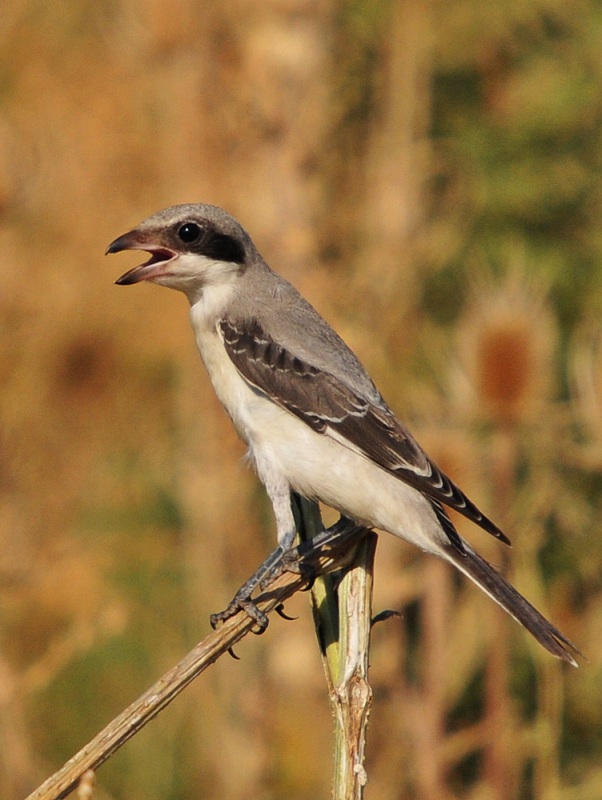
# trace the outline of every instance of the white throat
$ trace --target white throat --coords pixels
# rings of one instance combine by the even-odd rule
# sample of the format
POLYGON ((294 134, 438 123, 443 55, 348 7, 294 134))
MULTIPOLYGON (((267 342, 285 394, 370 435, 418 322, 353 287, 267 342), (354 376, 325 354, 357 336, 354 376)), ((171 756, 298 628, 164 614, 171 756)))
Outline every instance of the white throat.
POLYGON ((183 292, 187 297, 197 316, 216 319, 220 314, 232 294, 235 282, 239 278, 241 268, 239 264, 218 260, 213 260, 201 255, 191 254, 181 254, 169 265, 165 273, 152 278, 152 282, 183 292))
POLYGON ((195 328, 213 328, 217 320, 222 317, 235 291, 235 285, 239 275, 239 265, 227 262, 207 260, 207 269, 204 276, 207 280, 196 291, 186 292, 191 305, 190 313, 192 322, 195 328))

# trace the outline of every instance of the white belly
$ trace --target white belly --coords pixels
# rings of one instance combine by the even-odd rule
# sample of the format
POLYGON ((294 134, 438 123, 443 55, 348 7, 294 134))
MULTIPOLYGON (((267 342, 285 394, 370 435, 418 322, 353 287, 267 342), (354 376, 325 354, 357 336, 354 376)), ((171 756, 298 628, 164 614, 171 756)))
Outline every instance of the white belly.
POLYGON ((299 419, 277 408, 275 414, 271 403, 272 427, 279 430, 279 436, 271 437, 269 443, 260 440, 252 447, 255 459, 269 458, 271 464, 275 464, 292 488, 303 495, 317 499, 347 516, 370 527, 380 528, 405 539, 430 552, 440 552, 436 542, 446 542, 445 536, 430 505, 419 492, 388 473, 363 456, 339 443, 328 435, 317 433, 299 419))
POLYGON ((317 499, 347 516, 372 527, 380 528, 405 539, 430 552, 439 552, 438 543, 447 541, 430 505, 420 493, 328 435, 317 433, 298 418, 276 405, 260 393, 255 391, 243 380, 226 354, 223 344, 216 333, 199 336, 197 331, 197 342, 217 395, 230 416, 240 436, 249 445, 249 452, 261 477, 269 473, 286 481, 291 488, 303 495, 317 499))

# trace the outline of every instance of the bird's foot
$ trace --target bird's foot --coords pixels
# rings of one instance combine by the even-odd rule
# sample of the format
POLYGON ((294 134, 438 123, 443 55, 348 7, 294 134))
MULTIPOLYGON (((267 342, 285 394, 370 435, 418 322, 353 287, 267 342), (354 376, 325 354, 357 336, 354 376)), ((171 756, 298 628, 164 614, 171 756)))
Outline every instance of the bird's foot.
MULTIPOLYGON (((211 615, 210 621, 213 628, 226 621, 242 610, 253 620, 256 626, 255 633, 263 633, 268 625, 268 617, 257 605, 251 597, 256 589, 263 591, 278 577, 285 571, 303 575, 307 581, 306 591, 311 589, 317 576, 323 571, 319 560, 329 553, 334 555, 342 549, 353 553, 353 549, 349 547, 350 543, 356 540, 359 535, 365 535, 367 530, 342 517, 336 524, 318 534, 312 539, 303 542, 296 547, 291 547, 292 537, 283 539, 280 544, 268 557, 259 568, 238 591, 226 608, 222 611, 211 615)), ((281 613, 281 608, 276 610, 281 613)))
POLYGON ((225 609, 210 616, 210 624, 215 631, 219 624, 225 622, 242 610, 255 622, 256 627, 255 633, 260 634, 264 632, 268 625, 269 621, 267 615, 262 612, 250 597, 239 596, 239 591, 225 609))
POLYGON ((269 621, 267 615, 259 609, 257 605, 251 598, 256 588, 263 590, 277 577, 283 572, 288 570, 288 561, 285 561, 285 556, 291 551, 279 545, 268 557, 258 569, 237 592, 226 608, 222 611, 211 615, 210 622, 214 629, 219 625, 232 617, 242 610, 256 623, 256 633, 263 633, 267 627, 269 621))

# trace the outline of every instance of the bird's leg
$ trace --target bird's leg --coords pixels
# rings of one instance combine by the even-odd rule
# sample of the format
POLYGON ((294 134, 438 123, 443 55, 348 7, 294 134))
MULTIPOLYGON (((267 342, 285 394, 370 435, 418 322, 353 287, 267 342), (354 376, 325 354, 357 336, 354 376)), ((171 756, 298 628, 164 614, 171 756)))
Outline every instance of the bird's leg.
POLYGON ((268 624, 268 618, 250 598, 257 587, 262 589, 285 570, 284 556, 290 551, 296 533, 293 529, 285 535, 275 549, 261 565, 257 571, 239 588, 234 597, 223 611, 211 615, 210 621, 214 630, 219 623, 225 621, 242 609, 254 620, 258 628, 258 632, 263 632, 268 624))
POLYGON ((215 628, 219 622, 223 622, 242 609, 255 621, 259 633, 264 631, 268 623, 268 618, 251 599, 252 592, 258 587, 262 589, 283 571, 283 556, 292 547, 296 534, 295 522, 291 506, 289 484, 282 476, 273 470, 270 462, 262 459, 261 455, 253 454, 257 470, 272 503, 276 520, 278 540, 278 545, 259 568, 239 590, 224 611, 211 615, 210 619, 211 625, 215 628))
POLYGON ((294 548, 292 546, 296 534, 293 529, 282 537, 279 544, 258 569, 240 588, 226 608, 222 611, 211 615, 210 621, 213 628, 242 610, 255 621, 259 633, 264 631, 268 624, 268 618, 257 606, 251 597, 256 588, 264 589, 272 581, 284 571, 288 571, 307 576, 309 587, 320 572, 320 559, 327 555, 334 559, 340 556, 341 549, 353 555, 353 544, 359 536, 364 534, 368 531, 342 516, 334 525, 294 548))
POLYGON ((256 465, 261 478, 264 483, 273 506, 276 519, 278 535, 278 546, 238 591, 226 608, 210 617, 211 624, 214 628, 242 610, 256 623, 259 634, 268 626, 268 619, 251 598, 256 588, 263 590, 285 570, 306 576, 309 589, 312 585, 319 571, 320 558, 324 551, 333 553, 342 547, 349 535, 357 527, 344 517, 329 529, 316 534, 312 539, 301 543, 298 547, 292 548, 296 535, 296 526, 291 501, 290 486, 279 475, 274 473, 259 460, 256 465))

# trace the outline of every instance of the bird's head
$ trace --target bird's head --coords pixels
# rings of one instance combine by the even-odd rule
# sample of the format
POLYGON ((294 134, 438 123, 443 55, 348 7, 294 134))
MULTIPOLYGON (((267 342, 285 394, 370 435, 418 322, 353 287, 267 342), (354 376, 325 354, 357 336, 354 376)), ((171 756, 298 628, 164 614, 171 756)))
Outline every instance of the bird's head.
POLYGON ((245 269, 249 260, 255 252, 252 241, 241 226, 226 212, 216 206, 188 204, 171 207, 157 213, 143 221, 139 226, 114 240, 107 249, 106 254, 130 250, 143 250, 150 254, 150 258, 144 263, 129 270, 116 280, 117 284, 128 285, 144 281, 149 281, 183 291, 191 300, 201 292, 206 285, 224 283, 245 269))

